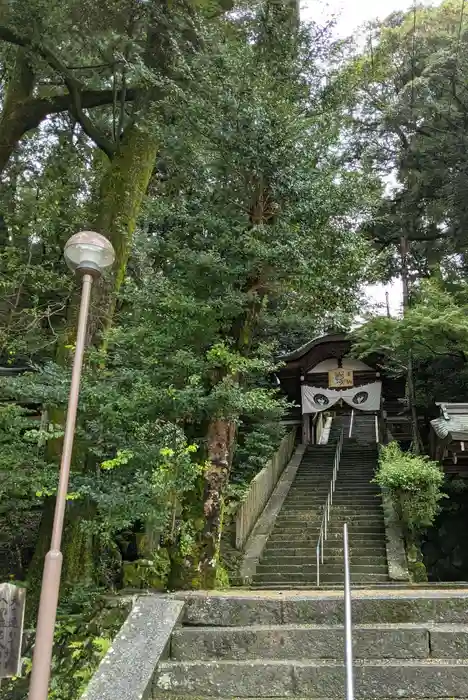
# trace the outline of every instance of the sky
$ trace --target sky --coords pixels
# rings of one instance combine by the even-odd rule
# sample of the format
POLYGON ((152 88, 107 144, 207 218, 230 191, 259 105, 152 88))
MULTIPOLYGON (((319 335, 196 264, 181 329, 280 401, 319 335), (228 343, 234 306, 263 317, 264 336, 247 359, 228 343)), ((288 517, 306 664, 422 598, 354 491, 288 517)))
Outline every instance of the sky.
MULTIPOLYGON (((392 12, 398 10, 407 10, 413 6, 413 0, 301 0, 301 19, 305 21, 312 20, 320 22, 334 16, 336 20, 335 32, 337 36, 344 37, 350 35, 361 25, 365 22, 377 18, 383 18, 392 12)), ((402 301, 401 281, 397 280, 389 285, 374 285, 366 287, 366 295, 373 306, 378 305, 380 313, 386 313, 386 292, 389 293, 390 312, 394 315, 398 314, 401 309, 402 301)), ((433 3, 428 0, 425 4, 437 4, 437 0, 433 3)))
POLYGON ((405 10, 413 6, 412 0, 301 0, 301 18, 306 21, 313 19, 317 21, 335 14, 338 20, 336 30, 339 35, 346 36, 350 34, 359 26, 365 22, 377 18, 384 18, 394 10, 405 10))

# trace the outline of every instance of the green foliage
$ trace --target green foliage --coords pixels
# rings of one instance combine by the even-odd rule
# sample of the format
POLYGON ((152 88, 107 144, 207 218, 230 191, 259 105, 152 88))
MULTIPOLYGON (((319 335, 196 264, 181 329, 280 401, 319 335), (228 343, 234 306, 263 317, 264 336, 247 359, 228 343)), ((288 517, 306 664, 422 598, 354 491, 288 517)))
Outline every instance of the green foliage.
POLYGON ((444 480, 443 471, 437 463, 424 456, 416 456, 402 451, 396 442, 382 448, 379 461, 379 468, 375 478, 376 483, 389 489, 402 522, 409 532, 422 530, 430 526, 440 510, 440 500, 445 497, 441 490, 444 480))
POLYGON ((131 562, 124 562, 123 567, 123 587, 149 589, 162 591, 167 590, 167 588, 171 564, 168 552, 164 549, 160 549, 153 551, 151 559, 141 559, 131 562))
MULTIPOLYGON (((58 612, 54 638, 50 688, 48 696, 49 700, 79 700, 93 674, 107 651, 129 612, 130 608, 129 603, 116 600, 111 604, 97 590, 75 589, 61 605, 58 612)), ((2 681, 2 700, 23 700, 27 698, 31 667, 32 649, 29 645, 24 656, 23 675, 17 679, 2 681)))
MULTIPOLYGON (((57 481, 57 465, 70 379, 69 361, 74 351, 78 294, 63 262, 62 249, 70 233, 92 227, 112 237, 118 257, 117 274, 95 284, 73 456, 64 543, 66 585, 84 574, 111 587, 120 584, 160 588, 201 586, 200 559, 205 526, 204 481, 209 465, 206 436, 212 421, 229 421, 236 425, 237 443, 232 445, 232 486, 218 495, 227 520, 250 480, 268 461, 282 438, 280 418, 286 404, 270 380, 278 365, 277 354, 307 330, 341 318, 348 324, 360 300, 362 282, 375 274, 370 245, 359 235, 357 223, 372 212, 379 187, 364 167, 347 167, 342 156, 343 115, 326 96, 324 74, 334 51, 329 33, 317 27, 297 31, 291 4, 257 3, 218 18, 234 6, 230 0, 154 3, 34 0, 6 3, 4 23, 25 38, 40 37, 26 52, 31 84, 19 100, 15 76, 25 54, 6 41, 0 44, 1 86, 0 151, 5 141, 12 154, 4 170, 0 200, 0 363, 35 370, 1 383, 0 438, 0 493, 9 540, 17 520, 36 509, 44 513, 36 554, 43 552, 57 481), (68 99, 70 86, 86 101, 43 116, 28 139, 22 139, 18 108, 47 96, 49 106, 68 99), (123 540, 144 534, 136 555, 119 570, 123 540), (42 424, 33 421, 24 404, 40 407, 42 424), (17 131, 13 143, 4 129, 11 114, 17 131), (90 97, 108 92, 108 100, 88 107, 90 97)), ((57 655, 56 697, 74 697, 106 642, 89 642, 86 629, 57 655), (72 666, 81 663, 82 677, 72 666)), ((38 555, 27 576, 37 588, 41 566, 38 555)), ((222 563, 216 573, 216 586, 229 584, 222 563)))
POLYGON ((403 317, 396 318, 374 317, 354 332, 354 352, 360 356, 368 356, 374 353, 383 356, 386 368, 395 376, 404 376, 407 369, 409 352, 412 354, 416 380, 417 404, 424 409, 431 409, 435 401, 464 401, 468 385, 468 318, 466 313, 468 298, 468 290, 465 283, 438 279, 422 280, 414 289, 412 304, 403 317))
POLYGON ((364 44, 350 42, 351 57, 338 69, 335 87, 341 97, 347 93, 347 112, 351 134, 348 140, 350 160, 360 165, 364 163, 380 175, 386 186, 377 213, 362 226, 381 254, 382 270, 390 279, 401 273, 398 249, 402 233, 410 238, 409 269, 411 280, 449 271, 460 279, 466 276, 467 216, 463 193, 466 187, 466 103, 463 96, 468 58, 467 44, 463 40, 468 27, 468 19, 457 0, 446 0, 430 6, 418 4, 406 12, 395 12, 382 21, 376 21, 366 29, 369 40, 364 44), (391 184, 386 176, 392 171, 391 184))
POLYGON ((0 403, 0 543, 3 552, 8 551, 8 563, 2 560, 0 568, 0 575, 15 575, 20 577, 25 575, 25 563, 21 554, 21 549, 26 549, 33 543, 38 520, 38 513, 45 493, 55 491, 57 483, 57 467, 46 458, 45 449, 48 440, 56 436, 56 430, 40 429, 40 418, 34 410, 26 409, 11 402, 0 403))
POLYGON ((421 561, 417 561, 410 564, 410 571, 411 579, 413 583, 425 583, 428 581, 428 577, 427 570, 425 564, 421 561))

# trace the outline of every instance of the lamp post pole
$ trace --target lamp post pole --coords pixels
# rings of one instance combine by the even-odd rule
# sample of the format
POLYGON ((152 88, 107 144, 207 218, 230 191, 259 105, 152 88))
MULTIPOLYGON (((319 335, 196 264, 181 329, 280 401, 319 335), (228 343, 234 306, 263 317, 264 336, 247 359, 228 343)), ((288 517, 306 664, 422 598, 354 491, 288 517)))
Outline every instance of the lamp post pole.
MULTIPOLYGON (((72 267, 82 274, 82 291, 70 390, 64 436, 59 478, 50 548, 45 558, 40 599, 28 700, 47 700, 52 656, 54 633, 59 594, 63 556, 61 550, 61 546, 74 437, 80 385, 93 278, 101 275, 101 269, 94 260, 67 260, 72 267)), ((113 250, 109 242, 98 234, 93 234, 102 245, 102 238, 110 249, 110 256, 113 262, 113 250)), ((83 234, 77 234, 70 241, 83 234)), ((102 267, 109 266, 104 263, 102 267)))

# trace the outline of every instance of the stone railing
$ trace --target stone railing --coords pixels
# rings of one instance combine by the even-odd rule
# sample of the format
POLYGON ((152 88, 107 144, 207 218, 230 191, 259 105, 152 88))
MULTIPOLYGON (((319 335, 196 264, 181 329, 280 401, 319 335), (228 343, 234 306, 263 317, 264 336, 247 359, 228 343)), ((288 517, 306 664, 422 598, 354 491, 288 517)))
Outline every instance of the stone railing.
POLYGON ((267 464, 254 478, 251 482, 245 499, 241 505, 236 517, 236 549, 242 550, 253 528, 269 499, 284 469, 288 463, 294 451, 297 429, 293 428, 283 439, 278 450, 273 457, 267 464))
POLYGON ((79 700, 138 700, 152 698, 152 681, 156 665, 166 652, 174 629, 181 619, 184 607, 184 601, 175 599, 169 596, 155 595, 141 595, 134 599, 132 608, 127 618, 89 683, 87 689, 79 700))

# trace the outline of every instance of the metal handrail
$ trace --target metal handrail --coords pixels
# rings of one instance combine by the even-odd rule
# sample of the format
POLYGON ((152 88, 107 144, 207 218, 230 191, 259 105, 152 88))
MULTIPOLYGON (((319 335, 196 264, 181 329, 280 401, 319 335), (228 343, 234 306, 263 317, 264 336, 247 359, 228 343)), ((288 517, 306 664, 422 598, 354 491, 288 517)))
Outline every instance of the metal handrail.
POLYGON ((354 419, 354 409, 352 409, 350 420, 349 434, 349 438, 353 437, 352 436, 353 425, 354 419))
POLYGON ((353 661, 352 628, 351 593, 350 565, 348 531, 348 526, 345 522, 343 535, 344 543, 344 567, 345 571, 344 578, 344 596, 345 618, 345 657, 346 679, 346 700, 354 700, 354 684, 353 661))
POLYGON ((344 429, 342 429, 336 447, 333 465, 333 471, 321 524, 319 536, 316 548, 317 583, 318 587, 320 584, 320 565, 324 560, 324 544, 327 538, 328 532, 328 524, 330 516, 330 512, 333 501, 333 495, 335 490, 335 486, 340 464, 344 434, 344 429))
POLYGON ((378 417, 379 416, 375 415, 375 432, 376 444, 379 444, 379 439, 380 441, 379 434, 379 424, 378 417))

